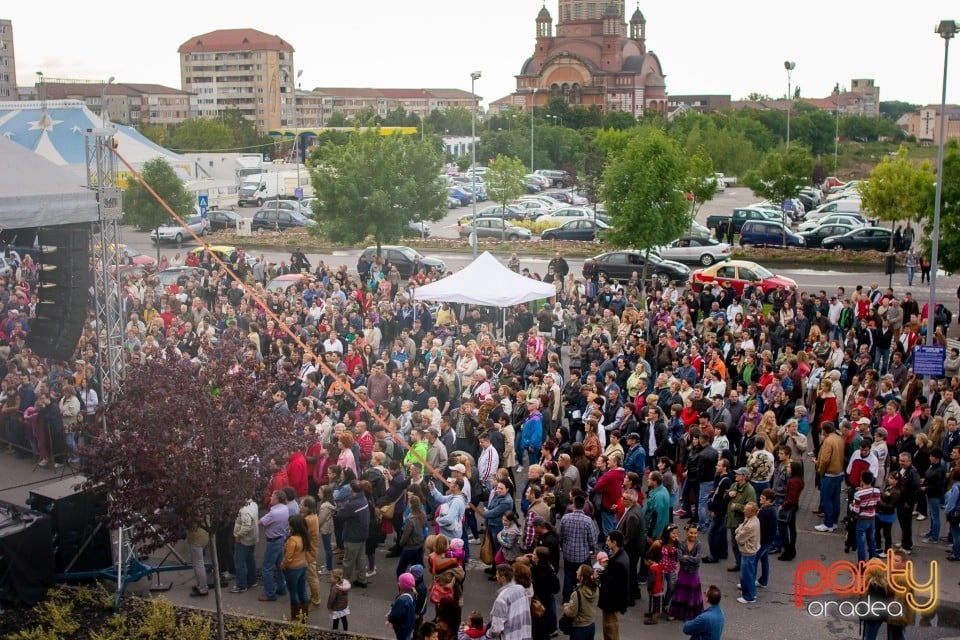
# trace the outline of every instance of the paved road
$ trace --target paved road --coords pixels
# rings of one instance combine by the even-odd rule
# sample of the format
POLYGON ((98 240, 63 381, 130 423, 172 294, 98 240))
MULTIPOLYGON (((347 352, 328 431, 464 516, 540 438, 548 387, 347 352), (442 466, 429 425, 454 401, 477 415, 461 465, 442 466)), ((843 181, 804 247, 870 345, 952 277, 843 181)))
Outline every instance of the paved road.
MULTIPOLYGON (((834 617, 819 620, 793 605, 793 572, 797 564, 772 560, 770 588, 759 591, 757 604, 741 605, 735 602, 737 574, 726 572, 726 564, 702 565, 701 572, 702 585, 717 584, 724 593, 723 607, 728 620, 724 638, 728 640, 754 640, 760 637, 781 640, 806 640, 828 636, 840 640, 853 640, 859 637, 857 622, 834 617)), ((920 580, 926 579, 930 560, 939 560, 941 589, 939 614, 931 626, 912 628, 907 637, 921 640, 960 638, 960 574, 952 564, 943 562, 944 546, 917 544, 913 558, 920 580)), ((395 562, 379 550, 378 555, 378 575, 372 579, 370 589, 352 591, 350 597, 350 631, 372 637, 392 638, 393 634, 384 624, 384 616, 395 594, 395 562)), ((802 498, 798 560, 817 560, 826 564, 853 556, 843 554, 841 535, 816 533, 811 528, 819 522, 810 512, 817 499, 808 468, 808 484, 802 498)), ((52 470, 34 469, 28 461, 16 460, 10 454, 0 454, 0 500, 23 505, 31 486, 42 486, 59 478, 52 470)), ((621 623, 623 639, 673 640, 680 637, 679 622, 661 622, 658 626, 640 628, 645 607, 640 604, 626 613, 621 623)), ((257 600, 258 593, 232 594, 224 591, 226 611, 279 619, 290 615, 286 601, 263 603, 257 600)), ((475 609, 488 616, 496 586, 477 568, 468 572, 464 613, 475 609)), ((187 572, 164 573, 162 580, 174 586, 165 596, 178 604, 213 609, 213 596, 203 599, 188 597, 193 575, 187 572)), ((313 625, 329 628, 329 621, 324 610, 316 610, 310 614, 313 625)), ((133 586, 132 591, 146 593, 147 580, 133 586)), ((915 523, 915 541, 919 536, 921 523, 915 523)), ((476 556, 478 547, 472 544, 471 551, 476 556)))

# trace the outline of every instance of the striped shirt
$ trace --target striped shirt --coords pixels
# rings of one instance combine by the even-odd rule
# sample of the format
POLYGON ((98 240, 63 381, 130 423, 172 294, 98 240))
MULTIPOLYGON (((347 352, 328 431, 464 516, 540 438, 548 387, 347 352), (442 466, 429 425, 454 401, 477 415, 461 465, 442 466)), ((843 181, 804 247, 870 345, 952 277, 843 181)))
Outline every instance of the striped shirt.
POLYGON ((529 640, 532 636, 532 621, 530 613, 530 601, 525 588, 514 582, 510 582, 501 587, 498 591, 490 613, 490 623, 487 630, 486 637, 502 640, 529 640))
POLYGON ((854 501, 852 507, 852 511, 858 515, 858 519, 865 520, 874 518, 876 514, 876 507, 880 499, 880 491, 875 487, 872 486, 858 489, 854 494, 854 501))

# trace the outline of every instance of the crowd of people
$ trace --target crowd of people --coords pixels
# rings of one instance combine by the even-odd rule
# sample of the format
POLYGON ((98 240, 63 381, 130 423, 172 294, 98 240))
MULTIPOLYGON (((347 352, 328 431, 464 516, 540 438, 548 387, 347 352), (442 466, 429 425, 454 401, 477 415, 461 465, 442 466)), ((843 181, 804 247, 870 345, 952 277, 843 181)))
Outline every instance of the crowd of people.
MULTIPOLYGON (((440 276, 422 265, 406 282, 385 261, 361 262, 356 274, 323 263, 284 292, 263 287, 275 269, 260 255, 237 283, 208 258, 202 273, 163 287, 151 276, 126 278, 123 304, 126 358, 145 361, 167 348, 197 358, 205 341, 230 337, 242 346, 237 354, 270 383, 265 402, 311 444, 271 459, 272 476, 265 493, 239 511, 235 530, 223 532, 221 564, 234 577, 233 593, 260 588, 267 603, 288 594, 291 618, 308 616, 310 607, 326 608, 333 626, 348 626, 350 592, 385 574, 397 582, 398 596, 386 619, 398 637, 546 639, 561 631, 573 638, 620 638, 619 617, 633 606, 645 606, 644 624, 684 623, 683 631, 697 638, 719 638, 723 627, 719 588, 701 585, 700 565, 727 561, 740 580, 738 603, 757 603, 772 574, 771 557, 787 563, 798 558, 798 515, 803 494, 818 489, 822 534, 850 529, 845 545, 863 560, 895 547, 901 555, 913 553, 913 523, 928 521, 924 540, 935 543, 948 531, 952 561, 960 558, 960 405, 954 397, 960 352, 949 349, 944 377, 927 384, 910 370, 916 345, 922 344, 927 307, 876 285, 812 292, 778 289, 769 296, 749 285, 741 293, 720 285, 696 291, 684 284, 578 278, 558 252, 542 278, 511 257, 510 268, 556 285, 556 298, 510 309, 501 327, 495 309, 418 300, 415 288, 440 276), (499 589, 489 612, 463 614, 465 584, 479 560, 499 589), (381 544, 396 567, 377 566, 381 544), (325 603, 319 579, 330 580, 325 603)), ((36 358, 23 343, 36 302, 35 270, 20 264, 16 278, 7 278, 0 349, 4 349, 3 437, 7 443, 49 467, 74 460, 77 442, 69 425, 96 411, 98 336, 92 324, 85 327, 72 367, 36 358), (65 451, 53 451, 45 434, 64 433, 65 451)), ((196 596, 207 595, 202 534, 189 539, 197 573, 196 596)), ((938 324, 935 340, 946 347, 945 327, 938 324)), ((309 265, 297 251, 289 264, 309 265)), ((886 620, 901 635, 904 621, 886 620)))

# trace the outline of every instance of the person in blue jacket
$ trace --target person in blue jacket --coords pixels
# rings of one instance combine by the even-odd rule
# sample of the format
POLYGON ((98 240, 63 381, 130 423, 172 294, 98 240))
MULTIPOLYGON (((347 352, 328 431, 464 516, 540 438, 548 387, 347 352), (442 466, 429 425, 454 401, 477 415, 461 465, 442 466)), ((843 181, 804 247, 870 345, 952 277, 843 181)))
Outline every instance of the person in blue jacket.
POLYGON ((684 623, 682 630, 684 634, 690 636, 691 640, 721 640, 725 621, 725 616, 719 605, 721 598, 721 591, 716 585, 710 585, 706 592, 706 599, 710 606, 695 618, 684 623))
POLYGON ((403 572, 398 579, 398 587, 399 593, 392 605, 387 617, 388 623, 392 626, 397 640, 412 640, 416 622, 416 597, 414 593, 416 580, 412 574, 403 572))
POLYGON ((486 525, 487 535, 491 537, 494 555, 500 548, 498 537, 499 533, 504 529, 503 518, 504 514, 514 510, 513 487, 509 485, 509 481, 496 481, 494 487, 483 513, 486 525))
POLYGON ((642 477, 646 468, 646 452, 644 448, 640 443, 640 435, 635 432, 631 432, 624 435, 628 446, 623 465, 624 473, 634 472, 642 477))
POLYGON ((529 458, 529 464, 533 464, 537 459, 540 449, 543 444, 543 420, 541 412, 539 410, 539 399, 535 398, 531 398, 527 400, 528 410, 528 416, 522 428, 521 432, 518 462, 518 472, 523 470, 523 454, 527 451, 529 458))

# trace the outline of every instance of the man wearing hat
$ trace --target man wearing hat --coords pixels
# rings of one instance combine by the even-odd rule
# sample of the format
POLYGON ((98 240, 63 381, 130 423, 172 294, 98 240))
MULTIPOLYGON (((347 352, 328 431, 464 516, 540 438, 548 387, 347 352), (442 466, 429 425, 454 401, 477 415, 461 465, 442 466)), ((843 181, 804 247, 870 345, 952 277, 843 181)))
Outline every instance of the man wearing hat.
POLYGON ((640 443, 640 435, 636 432, 630 432, 625 435, 625 439, 627 443, 627 448, 623 466, 625 473, 635 472, 642 477, 646 467, 646 451, 640 443))
POLYGON ((736 541, 736 530, 743 523, 745 515, 745 508, 748 503, 756 503, 756 494, 753 487, 749 482, 750 477, 749 470, 745 467, 739 467, 734 472, 735 481, 728 492, 729 500, 726 517, 726 525, 729 531, 734 556, 735 564, 728 568, 728 572, 739 572, 741 568, 741 552, 736 541))

